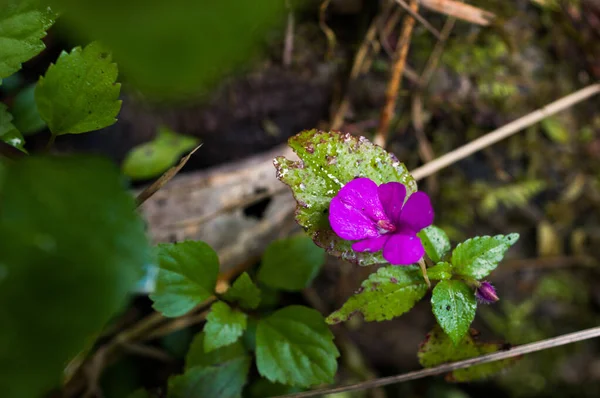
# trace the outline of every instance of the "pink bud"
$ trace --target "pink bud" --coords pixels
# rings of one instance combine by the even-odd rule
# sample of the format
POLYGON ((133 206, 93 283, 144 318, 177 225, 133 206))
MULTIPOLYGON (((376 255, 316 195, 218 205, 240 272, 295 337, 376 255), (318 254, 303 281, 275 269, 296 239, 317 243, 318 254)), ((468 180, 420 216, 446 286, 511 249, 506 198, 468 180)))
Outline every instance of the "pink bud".
POLYGON ((499 300, 499 298, 494 287, 488 282, 484 281, 477 289, 475 293, 476 297, 481 303, 488 304, 495 302, 499 300))

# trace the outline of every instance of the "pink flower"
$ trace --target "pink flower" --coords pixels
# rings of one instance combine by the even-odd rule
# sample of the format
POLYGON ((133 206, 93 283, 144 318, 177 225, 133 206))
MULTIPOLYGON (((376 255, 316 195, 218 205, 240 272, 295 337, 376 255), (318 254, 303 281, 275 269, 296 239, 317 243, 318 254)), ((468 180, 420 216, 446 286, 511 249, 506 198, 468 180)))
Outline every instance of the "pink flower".
POLYGON ((489 304, 495 302, 499 300, 499 298, 492 284, 484 280, 476 290, 475 295, 477 299, 480 303, 489 304))
POLYGON ((367 178, 357 178, 345 185, 331 201, 329 215, 329 221, 334 232, 341 238, 347 240, 356 240, 351 249, 359 252, 375 252, 383 250, 383 256, 391 265, 409 265, 419 261, 424 256, 424 248, 416 233, 433 223, 434 214, 429 197, 423 192, 417 192, 411 195, 405 203, 406 189, 402 183, 390 182, 377 186, 375 182, 367 178))

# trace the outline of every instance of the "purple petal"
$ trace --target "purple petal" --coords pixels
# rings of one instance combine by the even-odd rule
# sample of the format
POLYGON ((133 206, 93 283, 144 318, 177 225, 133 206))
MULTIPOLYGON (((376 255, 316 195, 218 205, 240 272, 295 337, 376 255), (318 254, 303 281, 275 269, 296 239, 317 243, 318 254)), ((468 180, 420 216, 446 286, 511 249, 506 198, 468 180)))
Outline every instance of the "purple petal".
POLYGON ((386 214, 392 222, 398 224, 399 222, 406 194, 406 188, 403 184, 396 182, 391 182, 380 185, 378 188, 378 195, 381 203, 386 214))
POLYGON ((384 235, 375 238, 365 239, 360 241, 353 244, 352 247, 353 250, 359 252, 377 252, 382 250, 390 235, 384 235))
POLYGON ((393 234, 384 245, 383 256, 391 265, 409 265, 419 261, 423 256, 425 252, 420 240, 414 232, 405 231, 407 234, 393 234))
POLYGON ((410 196, 403 208, 400 217, 400 224, 408 227, 415 232, 417 232, 433 223, 434 215, 430 200, 426 193, 419 191, 410 196))
POLYGON ((336 197, 340 199, 344 203, 359 210, 372 220, 375 221, 387 219, 378 195, 378 188, 375 182, 367 178, 357 178, 346 184, 338 193, 336 197))
POLYGON ((355 207, 345 204, 336 196, 331 201, 329 211, 329 221, 334 232, 343 239, 350 240, 357 240, 369 238, 374 238, 380 235, 376 223, 355 207))

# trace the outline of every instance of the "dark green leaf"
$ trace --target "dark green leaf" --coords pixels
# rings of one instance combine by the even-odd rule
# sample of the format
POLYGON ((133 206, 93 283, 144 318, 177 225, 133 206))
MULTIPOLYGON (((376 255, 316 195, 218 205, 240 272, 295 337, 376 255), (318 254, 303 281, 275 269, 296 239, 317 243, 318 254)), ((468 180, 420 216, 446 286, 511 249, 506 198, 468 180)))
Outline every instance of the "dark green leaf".
POLYGON ((339 353, 333 341, 333 336, 320 313, 313 309, 300 306, 289 306, 277 311, 271 315, 259 321, 256 334, 256 359, 259 373, 271 381, 296 386, 306 387, 321 383, 328 383, 332 381, 337 369, 337 358, 339 353))
POLYGON ((231 287, 227 291, 222 298, 231 303, 238 303, 241 308, 248 309, 256 309, 260 303, 261 299, 261 291, 252 281, 247 272, 245 272, 240 276, 239 276, 231 287))
POLYGON ((46 127, 46 123, 40 117, 35 100, 35 92, 36 84, 33 84, 21 90, 16 96, 10 110, 14 118, 14 126, 26 136, 39 132, 46 127))
POLYGON ((143 389, 138 389, 128 396, 128 398, 152 398, 152 396, 150 394, 150 393, 143 389))
POLYGON ((37 6, 37 1, 31 0, 2 0, 0 4, 0 46, 2 53, 0 60, 0 79, 10 76, 21 68, 22 63, 32 58, 44 49, 46 45, 40 40, 46 35, 46 31, 54 22, 54 14, 50 9, 37 6))
POLYGON ((141 274, 141 267, 151 260, 143 223, 135 209, 134 200, 126 189, 118 170, 107 160, 94 157, 63 156, 59 157, 26 157, 6 167, 0 204, 0 246, 1 260, 0 319, 4 320, 0 333, 0 389, 3 397, 38 397, 47 389, 59 384, 64 366, 123 305, 141 274))
POLYGON ((427 254, 432 261, 436 263, 441 261, 444 256, 450 251, 451 247, 450 241, 446 233, 441 229, 432 225, 420 231, 418 235, 424 247, 427 254))
POLYGON ((487 236, 482 236, 469 239, 458 245, 453 251, 451 260, 456 274, 474 278, 479 280, 487 276, 497 267, 499 262, 503 259, 505 253, 519 238, 519 234, 513 233, 508 235, 498 235, 493 237, 487 236))
POLYGON ((63 52, 55 63, 49 67, 44 77, 40 77, 35 90, 35 97, 39 113, 54 135, 72 134, 83 133, 103 128, 114 124, 121 107, 121 101, 119 100, 120 84, 116 82, 118 72, 116 64, 112 63, 110 53, 97 42, 93 42, 83 49, 77 47, 69 53, 63 52))
POLYGON ((263 256, 262 262, 258 274, 258 280, 268 286, 277 289, 292 291, 297 291, 308 287, 321 268, 325 261, 325 251, 319 247, 315 245, 311 239, 305 236, 296 236, 275 241, 268 246, 263 256))
POLYGON ((204 348, 207 353, 221 347, 235 343, 241 337, 245 330, 247 325, 247 315, 230 307, 224 302, 218 301, 211 306, 211 310, 207 317, 207 322, 204 327, 205 339, 204 348))
POLYGON ((160 268, 157 278, 155 291, 150 297, 154 303, 153 307, 168 317, 175 317, 183 315, 205 300, 212 296, 216 283, 219 269, 218 256, 209 245, 200 241, 187 241, 178 243, 158 244, 157 249, 158 264, 160 268))
POLYGON ((426 293, 428 288, 417 266, 390 266, 379 269, 376 273, 371 274, 368 279, 363 282, 362 286, 356 294, 346 301, 342 308, 331 314, 327 319, 328 324, 335 324, 347 320, 356 313, 362 313, 366 321, 377 321, 388 320, 401 315, 411 309, 426 293))
POLYGON ((320 247, 324 248, 331 254, 362 265, 368 265, 386 262, 380 253, 356 253, 351 248, 352 242, 341 239, 332 230, 329 223, 328 212, 331 199, 336 195, 343 185, 357 177, 367 177, 379 184, 392 181, 401 182, 406 186, 409 193, 417 191, 416 183, 403 164, 398 161, 395 156, 373 144, 363 137, 356 137, 349 134, 320 132, 315 129, 301 133, 289 139, 288 143, 301 160, 294 161, 279 157, 274 160, 277 171, 277 177, 291 188, 297 203, 296 220, 320 247))
POLYGON ((249 389, 251 398, 256 398, 275 397, 279 396, 303 391, 303 389, 297 387, 289 386, 279 383, 273 383, 266 379, 262 378, 252 384, 249 389))
POLYGON ((440 325, 454 343, 458 344, 467 332, 475 316, 477 304, 473 290, 464 282, 456 280, 445 280, 438 283, 433 290, 431 301, 433 311, 440 325))
POLYGON ((451 279, 453 272, 453 268, 451 264, 446 262, 441 262, 436 264, 436 265, 432 267, 427 269, 427 274, 430 280, 444 280, 451 279))
MULTIPOLYGON (((502 349, 502 344, 488 343, 482 343, 477 341, 467 334, 455 345, 443 331, 436 325, 421 345, 419 349, 418 355, 421 365, 427 368, 437 366, 445 363, 463 360, 491 353, 496 352, 502 349)), ((497 361, 491 363, 473 366, 465 369, 455 370, 447 375, 447 381, 464 382, 487 378, 504 369, 513 364, 519 358, 512 358, 507 360, 497 361)))
POLYGON ((186 364, 185 368, 188 369, 198 366, 206 367, 214 365, 219 365, 235 359, 247 357, 248 353, 244 346, 240 340, 232 344, 220 348, 207 353, 204 349, 205 333, 201 332, 196 335, 189 349, 185 363, 186 364))
POLYGON ((160 127, 156 138, 152 141, 145 143, 133 148, 126 157, 123 164, 123 168, 124 174, 135 180, 140 180, 153 178, 160 175, 176 163, 180 157, 196 147, 199 143, 199 139, 192 137, 177 134, 166 127, 160 127))
POLYGON ((24 152, 26 152, 24 148, 24 144, 25 142, 23 137, 13 124, 12 121, 12 116, 7 110, 7 106, 0 102, 0 140, 24 152))

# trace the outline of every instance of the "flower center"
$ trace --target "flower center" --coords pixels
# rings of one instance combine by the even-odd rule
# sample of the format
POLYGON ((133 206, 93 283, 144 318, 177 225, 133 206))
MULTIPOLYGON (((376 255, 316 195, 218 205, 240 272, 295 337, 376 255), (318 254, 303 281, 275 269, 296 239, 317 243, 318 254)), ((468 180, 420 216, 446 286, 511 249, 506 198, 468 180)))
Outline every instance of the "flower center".
POLYGON ((380 233, 384 234, 390 232, 394 232, 396 231, 396 227, 391 221, 387 220, 379 220, 377 223, 380 233))

